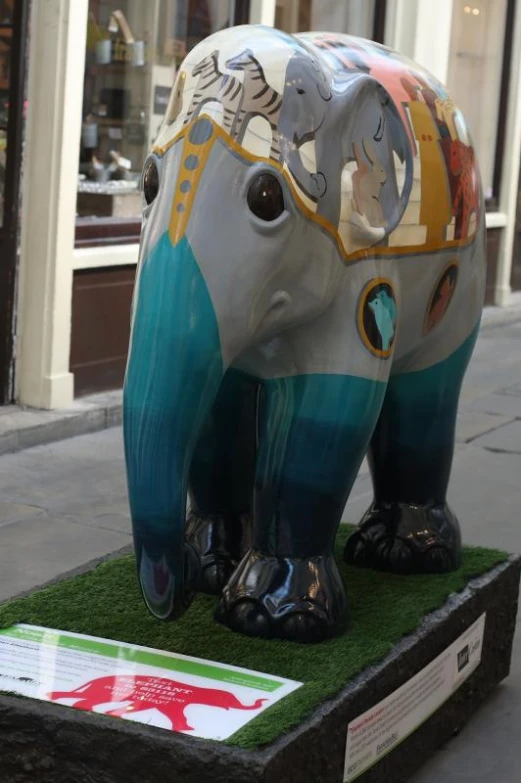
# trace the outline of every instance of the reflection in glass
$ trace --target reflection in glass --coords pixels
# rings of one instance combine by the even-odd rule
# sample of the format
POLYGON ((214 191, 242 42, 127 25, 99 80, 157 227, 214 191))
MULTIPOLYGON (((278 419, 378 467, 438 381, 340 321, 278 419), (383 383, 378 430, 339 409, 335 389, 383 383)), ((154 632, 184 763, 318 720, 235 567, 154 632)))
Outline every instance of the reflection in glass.
POLYGON ((13 20, 14 0, 0 0, 0 24, 12 24, 13 20))
POLYGON ((141 218, 142 205, 140 189, 141 171, 148 149, 152 146, 164 116, 177 68, 188 52, 200 41, 216 31, 228 27, 236 4, 230 0, 153 0, 137 3, 130 0, 89 0, 89 10, 77 206, 78 217, 141 218))
POLYGON ((469 124, 482 176, 485 198, 492 198, 501 80, 507 4, 507 0, 481 0, 477 3, 466 0, 454 0, 453 9, 447 86, 469 124))
POLYGON ((344 33, 367 38, 372 38, 375 0, 277 0, 276 7, 275 27, 291 33, 315 30, 344 33))

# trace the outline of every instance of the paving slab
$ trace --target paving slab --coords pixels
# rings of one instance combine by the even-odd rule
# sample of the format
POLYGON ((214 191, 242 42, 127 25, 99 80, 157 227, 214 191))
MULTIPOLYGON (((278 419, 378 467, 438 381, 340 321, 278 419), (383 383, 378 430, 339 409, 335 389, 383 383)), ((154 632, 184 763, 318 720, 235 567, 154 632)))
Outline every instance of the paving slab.
POLYGON ((489 450, 521 454, 521 420, 514 420, 509 423, 492 430, 474 440, 474 445, 482 447, 489 450))
POLYGON ((456 428, 456 441, 465 443, 475 439, 479 436, 497 429, 513 420, 512 418, 473 410, 463 409, 458 414, 456 428))
POLYGON ((512 418, 521 418, 521 396, 496 392, 479 398, 471 402, 470 409, 486 412, 492 414, 502 415, 512 418))
POLYGON ((447 743, 432 760, 411 778, 411 783, 517 783, 521 778, 521 748, 520 737, 521 715, 521 628, 518 621, 513 651, 510 677, 493 692, 457 738, 447 743))
POLYGON ((0 527, 0 600, 5 600, 9 597, 51 580, 67 569, 82 565, 86 561, 127 545, 131 540, 130 535, 115 531, 97 528, 93 530, 90 526, 78 523, 74 517, 63 515, 43 514, 0 527))
POLYGON ((46 510, 39 506, 19 503, 5 500, 0 500, 0 527, 13 523, 32 516, 44 514, 46 510))

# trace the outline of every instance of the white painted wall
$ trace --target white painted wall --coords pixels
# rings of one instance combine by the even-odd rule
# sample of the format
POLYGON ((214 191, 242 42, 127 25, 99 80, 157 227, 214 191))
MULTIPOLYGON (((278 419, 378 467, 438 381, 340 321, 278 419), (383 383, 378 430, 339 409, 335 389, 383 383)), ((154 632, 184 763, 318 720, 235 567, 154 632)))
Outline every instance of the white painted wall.
POLYGON ((22 197, 22 227, 18 316, 17 371, 17 398, 21 403, 40 408, 67 407, 73 402, 73 377, 69 370, 71 324, 72 258, 74 242, 76 194, 88 4, 88 0, 39 0, 32 4, 30 39, 28 90, 29 100, 22 197))
POLYGON ((428 70, 444 84, 446 83, 448 70, 453 0, 438 0, 434 3, 430 0, 417 0, 416 21, 416 33, 413 59, 428 70))
POLYGON ((270 26, 273 26, 275 17, 276 0, 250 0, 250 24, 262 24, 270 26))
POLYGON ((418 5, 417 0, 388 0, 386 5, 385 40, 386 45, 411 58, 414 58, 416 38, 416 32, 418 5))

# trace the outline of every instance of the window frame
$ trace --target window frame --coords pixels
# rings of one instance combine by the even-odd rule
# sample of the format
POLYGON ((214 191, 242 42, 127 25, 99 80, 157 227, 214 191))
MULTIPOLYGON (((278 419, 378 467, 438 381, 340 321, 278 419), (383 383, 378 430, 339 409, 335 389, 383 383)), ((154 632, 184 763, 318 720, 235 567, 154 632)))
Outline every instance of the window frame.
POLYGON ((516 0, 507 0, 504 41, 503 48, 503 59, 502 63, 497 122, 497 131, 494 158, 494 163, 492 187, 492 196, 484 201, 486 212, 497 212, 500 207, 500 192, 502 183, 504 154, 507 124, 508 101, 510 86, 516 6, 516 0))
POLYGON ((372 40, 383 45, 385 44, 385 33, 387 9, 387 0, 375 0, 374 14, 373 19, 373 25, 372 40))

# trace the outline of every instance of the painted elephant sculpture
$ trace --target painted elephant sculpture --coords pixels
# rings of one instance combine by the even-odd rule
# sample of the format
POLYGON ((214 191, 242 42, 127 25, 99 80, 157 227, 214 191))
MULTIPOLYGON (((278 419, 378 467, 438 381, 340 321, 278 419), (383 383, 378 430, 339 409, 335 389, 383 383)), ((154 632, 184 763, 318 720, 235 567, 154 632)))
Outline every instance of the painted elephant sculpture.
POLYGON ((193 704, 217 707, 224 709, 256 710, 262 707, 264 700, 257 700, 251 705, 245 705, 233 694, 227 691, 194 686, 161 677, 142 675, 116 675, 97 678, 71 691, 58 691, 47 694, 49 700, 75 699, 74 708, 91 711, 97 706, 113 702, 129 702, 128 705, 110 710, 105 714, 116 717, 121 717, 141 711, 152 709, 158 710, 170 720, 174 731, 190 731, 194 729, 188 724, 184 712, 185 708, 193 704))
POLYGON ((367 452, 374 486, 374 499, 347 544, 344 557, 353 564, 401 573, 450 571, 461 563, 460 527, 445 499, 453 455, 456 414, 461 383, 478 333, 485 287, 484 218, 480 181, 471 140, 460 112, 433 77, 397 53, 368 41, 319 33, 293 36, 262 26, 242 26, 217 33, 193 48, 181 66, 165 121, 143 170, 143 223, 124 396, 124 430, 128 485, 139 581, 146 606, 158 618, 173 619, 186 608, 197 589, 220 595, 216 618, 238 632, 314 642, 343 631, 349 622, 346 593, 333 556, 333 545, 344 508, 361 463, 367 452), (438 112, 433 94, 457 111, 438 112))

